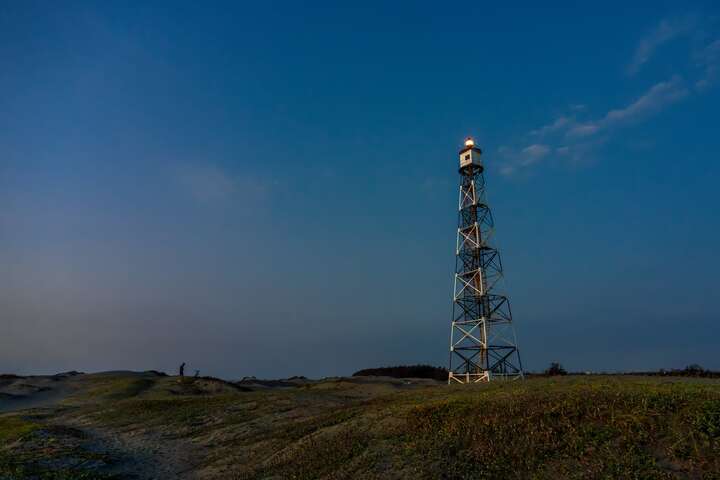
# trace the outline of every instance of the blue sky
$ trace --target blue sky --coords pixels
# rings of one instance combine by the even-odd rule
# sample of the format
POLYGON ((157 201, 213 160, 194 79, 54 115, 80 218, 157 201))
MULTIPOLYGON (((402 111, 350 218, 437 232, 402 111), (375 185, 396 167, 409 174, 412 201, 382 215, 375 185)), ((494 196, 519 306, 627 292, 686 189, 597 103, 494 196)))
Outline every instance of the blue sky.
POLYGON ((184 360, 190 369, 227 377, 348 374, 357 369, 392 363, 447 363, 458 184, 456 151, 465 136, 472 134, 484 149, 489 192, 524 364, 535 371, 556 360, 573 370, 658 369, 696 363, 718 369, 720 204, 719 200, 720 10, 711 2, 538 6, 423 2, 201 3, 193 2, 9 2, 0 7, 0 368, 24 373, 68 370, 173 369, 184 360))

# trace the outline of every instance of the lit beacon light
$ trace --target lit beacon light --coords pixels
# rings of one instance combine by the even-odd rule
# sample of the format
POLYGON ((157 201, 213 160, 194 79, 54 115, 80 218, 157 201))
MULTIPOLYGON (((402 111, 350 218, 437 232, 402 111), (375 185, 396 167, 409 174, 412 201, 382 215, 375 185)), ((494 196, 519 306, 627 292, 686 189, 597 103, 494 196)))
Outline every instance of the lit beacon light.
POLYGON ((483 168, 481 158, 482 151, 475 143, 472 137, 467 137, 462 148, 459 153, 460 157, 460 168, 463 169, 473 165, 482 171, 483 168))

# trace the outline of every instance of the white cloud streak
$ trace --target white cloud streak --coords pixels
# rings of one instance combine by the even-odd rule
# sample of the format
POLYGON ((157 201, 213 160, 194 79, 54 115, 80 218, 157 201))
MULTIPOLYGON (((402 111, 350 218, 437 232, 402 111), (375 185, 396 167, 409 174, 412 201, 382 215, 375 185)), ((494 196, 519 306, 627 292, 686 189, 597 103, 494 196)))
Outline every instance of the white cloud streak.
POLYGON ((680 74, 653 85, 641 95, 624 107, 609 110, 603 115, 594 119, 585 119, 586 109, 585 104, 575 104, 567 108, 565 113, 557 117, 551 122, 527 133, 524 137, 529 147, 501 147, 498 152, 503 161, 499 171, 506 175, 511 175, 529 167, 548 160, 560 159, 564 162, 585 163, 599 147, 606 143, 613 133, 652 116, 694 94, 700 94, 720 81, 720 40, 716 36, 709 42, 696 28, 699 21, 696 15, 664 19, 640 41, 627 70, 630 75, 637 73, 655 54, 662 45, 684 36, 691 37, 692 44, 703 46, 692 54, 696 69, 685 72, 688 82, 680 74))
POLYGON ((655 114, 688 96, 690 92, 682 78, 676 75, 666 81, 657 83, 635 100, 622 108, 610 110, 597 120, 578 122, 575 117, 561 116, 551 123, 529 133, 529 137, 552 137, 560 145, 542 144, 535 143, 520 149, 501 147, 499 153, 504 162, 500 170, 503 175, 512 175, 539 163, 549 157, 554 156, 560 157, 578 163, 595 148, 605 142, 602 138, 597 138, 603 133, 630 125, 655 114))
POLYGON ((628 75, 635 75, 652 57, 657 49, 663 45, 691 31, 694 26, 695 22, 693 15, 680 18, 663 20, 653 29, 641 39, 636 49, 632 60, 627 69, 628 75))
POLYGON ((703 77, 695 83, 696 88, 701 91, 705 90, 714 84, 720 76, 720 39, 718 39, 706 46, 698 55, 698 64, 703 70, 703 77))
POLYGON ((522 153, 526 156, 527 160, 533 162, 541 159, 547 155, 550 151, 550 147, 546 145, 538 144, 533 144, 523 149, 522 153))
POLYGON ((577 125, 567 131, 566 136, 571 137, 586 137, 619 125, 636 121, 641 118, 659 112, 664 108, 683 99, 689 95, 689 91, 681 77, 676 75, 667 81, 658 83, 652 87, 635 101, 623 108, 609 111, 602 119, 577 125))
POLYGON ((505 160, 501 168, 501 173, 505 175, 510 175, 516 172, 520 169, 526 168, 539 162, 551 153, 551 146, 540 144, 532 144, 518 151, 509 147, 500 147, 499 152, 500 156, 505 160))
POLYGON ((530 132, 531 135, 541 137, 564 129, 570 124, 574 122, 574 118, 565 116, 560 116, 555 120, 551 123, 530 132))

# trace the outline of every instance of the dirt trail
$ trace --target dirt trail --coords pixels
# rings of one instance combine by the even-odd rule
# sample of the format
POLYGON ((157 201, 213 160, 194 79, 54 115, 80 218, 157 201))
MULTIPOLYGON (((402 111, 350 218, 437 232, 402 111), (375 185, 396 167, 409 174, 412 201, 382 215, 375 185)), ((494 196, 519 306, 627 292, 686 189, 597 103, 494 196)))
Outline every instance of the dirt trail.
POLYGON ((190 440, 178 438, 169 428, 150 429, 139 423, 120 428, 98 425, 91 413, 118 398, 137 396, 153 386, 159 377, 154 374, 135 372, 107 372, 86 375, 72 373, 47 376, 28 376, 0 375, 0 414, 20 412, 26 414, 41 426, 14 452, 18 455, 31 455, 35 451, 44 451, 47 458, 43 468, 58 469, 82 468, 86 471, 139 480, 162 479, 193 480, 204 451, 203 447, 193 445, 190 440))
POLYGON ((137 430, 119 432, 94 427, 81 420, 65 420, 61 424, 81 430, 87 437, 83 447, 90 451, 109 455, 114 461, 110 467, 102 471, 105 473, 119 475, 124 477, 142 480, 159 479, 176 479, 189 480, 197 478, 193 472, 197 467, 200 449, 187 442, 159 433, 137 430))
MULTIPOLYGON (((132 372, 116 371, 78 375, 71 374, 41 377, 0 376, 0 412, 14 411, 5 417, 30 423, 35 429, 5 449, 5 455, 34 472, 42 473, 62 471, 69 475, 109 475, 136 480, 167 479, 182 480, 240 478, 266 469, 258 464, 258 459, 272 456, 274 449, 293 456, 297 446, 285 450, 287 446, 316 433, 318 437, 328 428, 343 422, 345 409, 376 397, 420 386, 424 381, 363 378, 335 378, 318 381, 295 379, 272 381, 255 380, 238 385, 211 378, 184 378, 170 377, 154 372, 132 372)), ((0 463, 0 478, 9 467, 0 463)))

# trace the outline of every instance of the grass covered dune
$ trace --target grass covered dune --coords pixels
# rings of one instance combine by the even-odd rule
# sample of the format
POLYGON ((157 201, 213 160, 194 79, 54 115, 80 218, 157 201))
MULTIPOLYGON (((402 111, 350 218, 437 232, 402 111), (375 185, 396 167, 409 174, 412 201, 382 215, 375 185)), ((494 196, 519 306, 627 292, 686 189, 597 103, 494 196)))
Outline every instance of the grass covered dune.
POLYGON ((85 375, 74 378, 73 393, 56 406, 0 414, 0 478, 182 478, 295 479, 540 478, 720 478, 720 382, 712 380, 618 377, 537 378, 521 382, 471 386, 450 386, 383 378, 356 378, 298 382, 294 387, 250 389, 208 379, 181 379, 150 374, 85 375))

